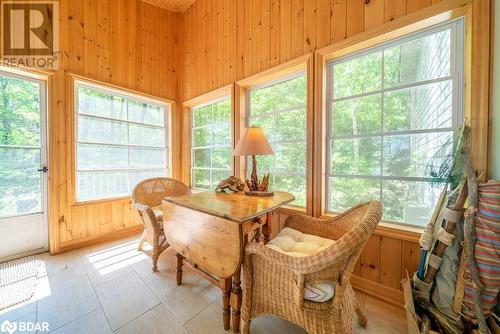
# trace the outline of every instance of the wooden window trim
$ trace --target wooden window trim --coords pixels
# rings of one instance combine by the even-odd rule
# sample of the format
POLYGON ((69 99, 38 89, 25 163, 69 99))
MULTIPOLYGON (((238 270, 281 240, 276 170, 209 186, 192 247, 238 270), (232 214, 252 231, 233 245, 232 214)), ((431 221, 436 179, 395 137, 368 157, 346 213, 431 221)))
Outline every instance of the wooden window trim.
MULTIPOLYGON (((488 103, 489 89, 489 23, 482 22, 489 12, 489 1, 447 0, 370 30, 330 45, 317 51, 314 58, 315 70, 315 111, 314 126, 316 130, 314 138, 314 161, 318 162, 315 166, 313 194, 315 198, 313 210, 313 215, 317 217, 323 217, 332 216, 326 213, 325 188, 326 136, 326 111, 325 96, 327 63, 333 60, 416 32, 461 17, 465 19, 465 30, 464 79, 465 83, 464 100, 464 115, 473 130, 472 146, 478 148, 473 151, 472 158, 475 168, 486 172, 488 160, 488 138, 487 134, 489 107, 488 103), (474 88, 470 83, 474 81, 474 88)), ((399 226, 388 223, 384 223, 377 229, 386 232, 390 230, 390 234, 401 235, 410 232, 410 239, 415 240, 411 236, 414 229, 399 226)))
MULTIPOLYGON (((306 159, 307 163, 306 170, 306 207, 302 208, 293 206, 288 206, 282 209, 280 213, 293 214, 305 214, 312 215, 313 203, 313 173, 314 169, 313 156, 313 146, 314 130, 313 126, 314 98, 314 79, 313 52, 307 54, 236 82, 234 88, 235 124, 234 122, 235 142, 237 142, 246 126, 246 117, 248 112, 247 99, 247 93, 251 89, 293 74, 299 72, 305 72, 307 83, 307 102, 306 106, 307 122, 306 129, 307 133, 306 137, 306 159)), ((241 178, 246 175, 246 165, 244 157, 239 157, 235 159, 235 175, 241 178)))
POLYGON ((70 112, 66 130, 68 141, 66 152, 68 159, 66 159, 67 169, 70 174, 67 187, 69 206, 78 206, 96 203, 100 203, 132 199, 130 195, 100 198, 87 200, 77 200, 76 195, 76 136, 75 127, 76 123, 75 94, 75 88, 78 82, 90 85, 94 85, 112 92, 115 91, 119 94, 134 96, 147 100, 151 100, 163 104, 168 108, 169 118, 169 126, 168 130, 169 136, 168 140, 170 145, 169 150, 169 156, 171 176, 176 177, 174 170, 177 166, 177 159, 175 158, 178 154, 179 148, 178 142, 175 142, 175 138, 179 138, 175 134, 173 130, 172 124, 177 121, 176 110, 174 101, 118 86, 98 81, 74 74, 69 73, 67 83, 67 101, 70 112))

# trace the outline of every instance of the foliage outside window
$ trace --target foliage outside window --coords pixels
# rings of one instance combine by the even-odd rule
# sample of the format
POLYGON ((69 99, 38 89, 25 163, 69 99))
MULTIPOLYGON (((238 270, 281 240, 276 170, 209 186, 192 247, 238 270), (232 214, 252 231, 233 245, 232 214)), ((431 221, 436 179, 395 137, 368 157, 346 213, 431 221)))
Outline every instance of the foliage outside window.
POLYGON ((385 220, 414 225, 425 225, 429 220, 442 187, 433 186, 432 179, 424 171, 427 164, 436 152, 448 141, 453 140, 454 130, 459 126, 463 102, 461 86, 463 88, 462 73, 463 42, 462 21, 457 21, 359 54, 331 62, 328 67, 327 79, 329 84, 327 102, 328 116, 327 203, 327 211, 340 212, 360 202, 372 199, 382 200, 384 207, 383 216, 385 220))
POLYGON ((170 175, 167 140, 167 109, 165 105, 149 100, 81 83, 77 83, 75 91, 77 120, 76 143, 76 200, 88 200, 129 195, 134 186, 144 179, 170 175))
POLYGON ((232 175, 231 112, 231 101, 229 97, 226 97, 221 100, 210 104, 192 109, 192 164, 191 168, 192 186, 193 188, 205 190, 214 190, 220 181, 232 175))
POLYGON ((0 217, 7 217, 19 215, 37 213, 42 211, 42 183, 41 174, 36 170, 40 167, 42 150, 41 119, 42 106, 41 83, 1 74, 0 79, 0 217))
MULTIPOLYGON (((262 127, 275 154, 267 156, 257 156, 259 173, 271 172, 270 183, 270 190, 285 191, 292 193, 297 198, 292 204, 298 206, 306 206, 306 111, 307 93, 306 76, 303 72, 291 78, 263 87, 251 89, 249 95, 249 107, 248 124, 262 127)), ((250 160, 246 166, 251 166, 250 160)))

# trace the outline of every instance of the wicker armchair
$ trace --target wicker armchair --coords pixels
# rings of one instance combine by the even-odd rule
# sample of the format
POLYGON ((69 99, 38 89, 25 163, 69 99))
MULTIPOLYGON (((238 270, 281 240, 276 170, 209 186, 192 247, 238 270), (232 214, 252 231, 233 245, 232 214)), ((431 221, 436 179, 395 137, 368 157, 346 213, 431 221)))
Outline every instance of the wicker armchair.
POLYGON ((138 249, 141 251, 144 241, 151 243, 153 247, 152 257, 153 267, 153 271, 158 271, 157 262, 160 255, 169 245, 164 234, 163 227, 163 217, 161 207, 162 199, 167 196, 175 196, 188 194, 191 192, 189 188, 181 182, 170 178, 152 178, 143 181, 136 185, 132 193, 133 205, 138 211, 145 228, 138 245, 138 249))
POLYGON ((367 320, 360 308, 355 294, 350 283, 350 276, 365 244, 381 219, 381 204, 378 200, 358 205, 331 219, 319 219, 298 215, 289 217, 285 222, 285 226, 305 233, 336 240, 331 246, 313 255, 302 257, 293 257, 274 250, 262 244, 252 242, 247 245, 244 265, 243 298, 241 325, 243 334, 249 333, 250 321, 262 314, 274 315, 292 322, 300 326, 310 333, 352 333, 352 320, 355 310, 361 325, 366 325, 367 320), (328 301, 321 303, 304 300, 304 288, 306 284, 322 283, 320 282, 335 282, 335 296, 328 301))

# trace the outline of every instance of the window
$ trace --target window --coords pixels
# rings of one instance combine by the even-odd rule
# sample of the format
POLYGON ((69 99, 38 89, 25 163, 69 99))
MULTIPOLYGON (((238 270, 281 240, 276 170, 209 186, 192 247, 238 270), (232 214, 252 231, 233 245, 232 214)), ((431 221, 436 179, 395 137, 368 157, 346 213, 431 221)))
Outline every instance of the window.
POLYGON ((167 106, 162 103, 77 81, 75 88, 76 120, 76 200, 88 200, 129 195, 133 187, 142 180, 153 177, 166 176, 170 175, 168 154, 169 150, 167 137, 168 131, 168 121, 167 106))
POLYGON ((192 109, 192 164, 191 169, 192 187, 197 189, 210 190, 214 190, 220 181, 232 175, 232 160, 231 119, 231 98, 225 97, 221 100, 217 101, 213 101, 209 104, 192 109))
MULTIPOLYGON (((257 157, 259 173, 270 172, 270 190, 287 191, 295 195, 296 199, 293 204, 299 206, 306 206, 306 120, 307 82, 305 73, 300 73, 289 78, 265 86, 251 89, 249 93, 249 103, 248 126, 257 126, 262 127, 275 154, 273 155, 257 157)), ((247 166, 252 165, 247 161, 247 166)))
POLYGON ((446 143, 453 142, 454 130, 460 126, 463 106, 463 22, 459 20, 430 30, 424 31, 388 44, 329 63, 327 74, 327 131, 328 141, 327 146, 326 187, 327 211, 340 212, 362 201, 379 198, 384 204, 384 220, 422 226, 428 222, 442 187, 433 186, 431 177, 425 174, 425 167, 436 152, 446 143))

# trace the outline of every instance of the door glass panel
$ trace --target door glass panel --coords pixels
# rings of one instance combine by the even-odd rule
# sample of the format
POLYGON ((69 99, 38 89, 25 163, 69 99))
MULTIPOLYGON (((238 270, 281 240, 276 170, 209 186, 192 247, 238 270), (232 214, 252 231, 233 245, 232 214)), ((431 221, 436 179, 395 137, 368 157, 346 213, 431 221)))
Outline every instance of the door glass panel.
POLYGON ((42 212, 42 181, 41 174, 38 170, 41 164, 41 153, 40 84, 31 81, 0 75, 0 217, 11 217, 42 212))

